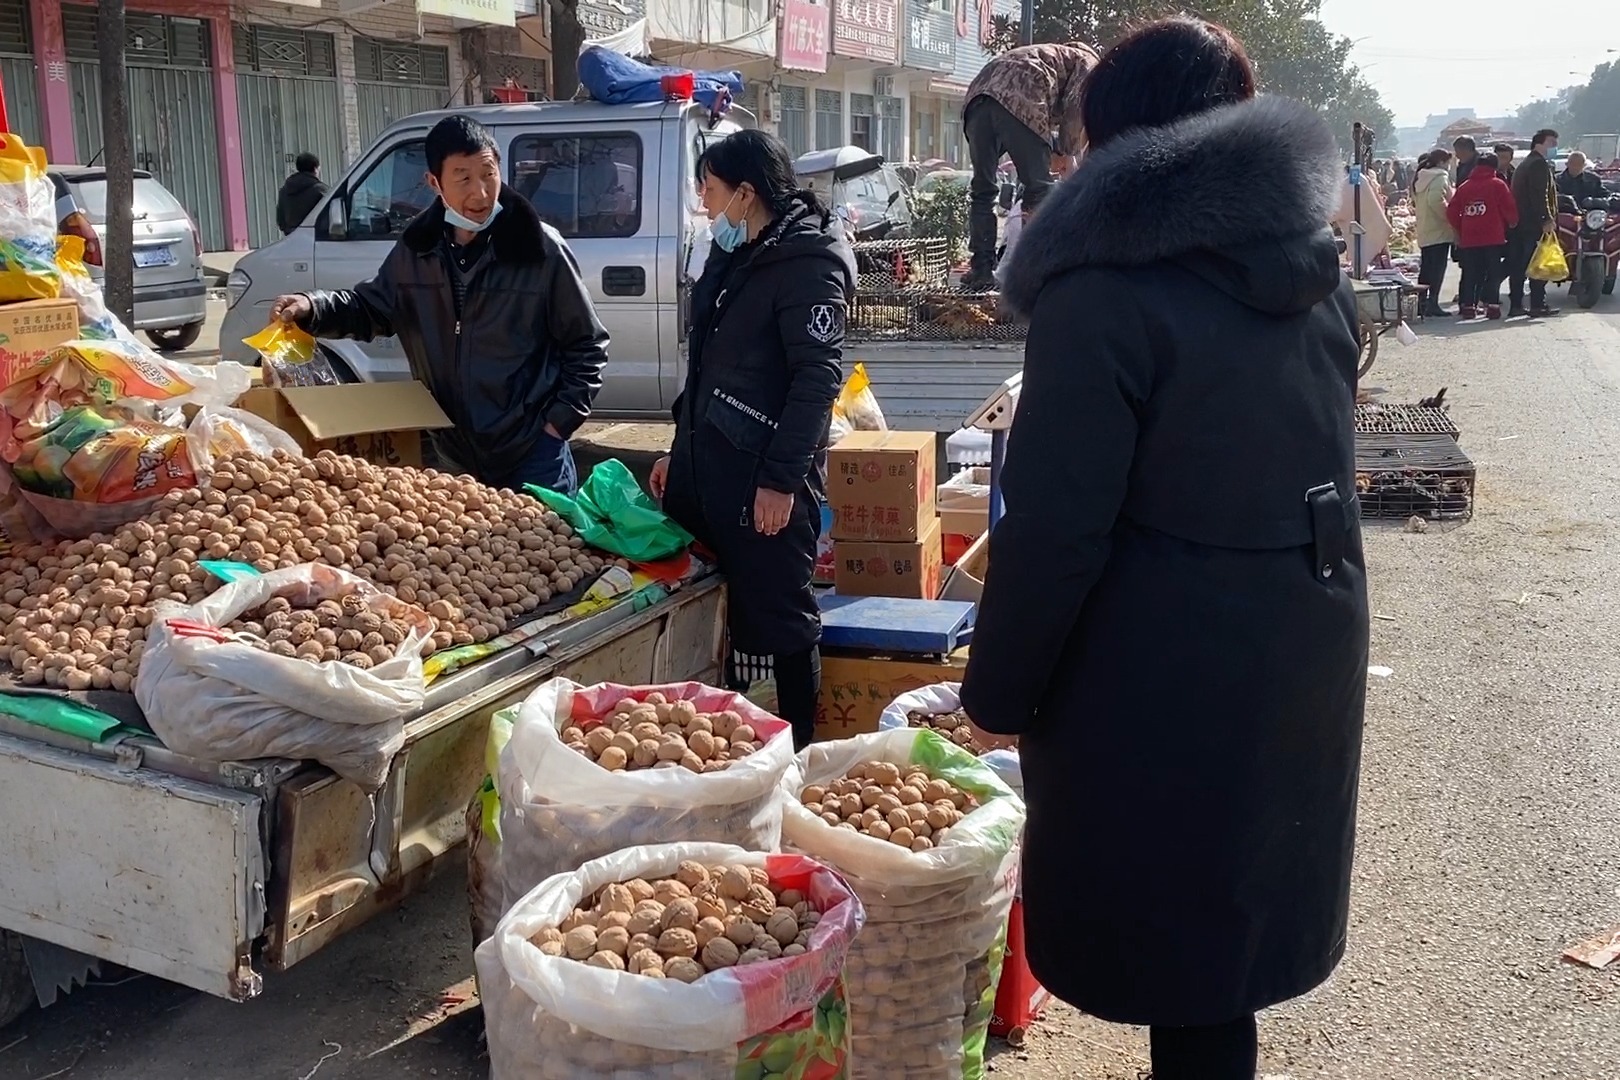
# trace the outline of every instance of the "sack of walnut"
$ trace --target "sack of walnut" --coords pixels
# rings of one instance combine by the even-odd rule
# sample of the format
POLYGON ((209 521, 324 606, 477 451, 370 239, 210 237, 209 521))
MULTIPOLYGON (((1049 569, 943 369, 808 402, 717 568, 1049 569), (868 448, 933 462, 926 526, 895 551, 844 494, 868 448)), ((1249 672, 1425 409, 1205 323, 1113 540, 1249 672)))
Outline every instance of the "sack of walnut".
POLYGON ((421 707, 426 693, 420 652, 433 631, 428 613, 385 593, 353 574, 316 562, 231 581, 191 607, 162 603, 155 606, 133 692, 155 734, 172 750, 209 761, 226 761, 268 757, 317 760, 371 792, 380 787, 403 740, 402 718, 421 707), (315 636, 333 630, 322 622, 372 618, 386 633, 366 633, 378 642, 360 665, 315 636), (238 630, 244 616, 264 610, 263 622, 284 618, 296 622, 306 652, 286 656, 287 640, 268 641, 269 628, 238 630))
POLYGON ((837 874, 803 855, 768 855, 721 844, 686 843, 639 846, 588 862, 573 872, 555 875, 517 901, 476 954, 493 1080, 573 1080, 584 1075, 629 1080, 706 1080, 787 1075, 807 1078, 844 1076, 849 1046, 841 972, 863 920, 862 904, 837 874), (736 925, 770 936, 749 918, 730 917, 694 957, 708 918, 685 930, 700 903, 737 906, 720 875, 740 875, 748 891, 739 909, 746 911, 763 885, 767 903, 794 903, 772 911, 773 955, 737 949, 736 925), (634 904, 635 917, 665 926, 656 948, 626 946, 625 909, 634 904), (591 939, 584 948, 574 949, 576 935, 591 939), (790 924, 784 933, 774 925, 778 918, 790 924))
POLYGON ((861 1080, 904 1076, 911 1080, 958 1080, 983 1076, 987 1016, 983 996, 999 977, 1001 942, 1014 893, 1018 841, 1025 818, 1024 804, 989 768, 930 729, 903 728, 811 745, 800 753, 784 781, 789 796, 784 817, 783 846, 814 857, 841 872, 867 907, 867 926, 848 957, 847 973, 853 1041, 851 1078, 861 1080))
POLYGON ((467 887, 474 949, 493 933, 495 926, 506 910, 504 887, 500 866, 500 801, 493 779, 498 771, 499 754, 510 739, 513 727, 515 708, 498 711, 491 719, 485 750, 486 776, 467 807, 468 870, 467 887))
POLYGON ((912 727, 933 726, 957 744, 977 753, 980 761, 1002 778, 1015 793, 1022 797, 1023 791, 1020 759, 1017 749, 996 749, 978 753, 976 748, 955 737, 964 716, 960 699, 961 684, 952 682, 930 685, 902 694, 886 707, 879 718, 879 731, 912 727))
POLYGON ((793 755, 789 726, 739 695, 697 683, 636 687, 602 683, 585 688, 560 677, 541 685, 519 706, 512 738, 500 756, 501 864, 508 904, 555 874, 573 871, 587 861, 643 844, 692 841, 735 844, 749 850, 771 851, 779 849, 782 811, 778 787, 793 755))

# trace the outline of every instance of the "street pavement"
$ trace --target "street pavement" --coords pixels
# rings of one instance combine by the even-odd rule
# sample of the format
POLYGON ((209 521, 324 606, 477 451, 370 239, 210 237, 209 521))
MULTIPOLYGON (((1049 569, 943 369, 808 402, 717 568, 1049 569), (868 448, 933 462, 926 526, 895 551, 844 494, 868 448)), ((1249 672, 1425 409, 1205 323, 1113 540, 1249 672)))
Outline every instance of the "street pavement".
MULTIPOLYGON (((1620 1075, 1620 964, 1599 972, 1560 961, 1565 946, 1620 923, 1620 668, 1614 655, 1620 605, 1620 535, 1614 529, 1620 485, 1620 297, 1591 313, 1570 312, 1545 323, 1420 325, 1418 344, 1404 349, 1388 338, 1369 379, 1391 401, 1415 401, 1442 388, 1481 477, 1473 519, 1412 533, 1399 522, 1366 530, 1373 605, 1372 662, 1391 673, 1370 679, 1356 878, 1348 957, 1326 987, 1262 1016, 1263 1075, 1273 1080, 1611 1080, 1620 1075)), ((238 1007, 146 978, 85 990, 0 1032, 0 1080, 111 1080, 483 1078, 489 1066, 479 1055, 462 878, 458 873, 266 985, 258 1001, 238 1007)), ((996 1045, 992 1075, 1017 1080, 1134 1080, 1147 1063, 1144 1033, 1091 1021, 1060 1005, 1034 1026, 1022 1050, 996 1045)), ((649 457, 668 432, 606 428, 603 441, 649 457)), ((1110 888, 1109 867, 1074 867, 1075 888, 1110 888)))

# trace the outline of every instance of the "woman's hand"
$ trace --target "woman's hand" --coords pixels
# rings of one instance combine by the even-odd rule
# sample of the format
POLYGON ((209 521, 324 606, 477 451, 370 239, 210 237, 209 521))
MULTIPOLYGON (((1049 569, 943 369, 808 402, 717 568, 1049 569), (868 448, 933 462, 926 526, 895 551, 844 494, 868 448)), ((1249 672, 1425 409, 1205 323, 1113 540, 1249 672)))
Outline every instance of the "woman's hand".
POLYGON ((1017 737, 1004 735, 988 732, 981 728, 969 717, 969 724, 972 736, 980 745, 990 749, 1016 749, 1018 742, 1017 737))
POLYGON ((784 493, 761 487, 756 490, 756 499, 754 509, 754 519, 756 531, 763 535, 774 536, 785 528, 790 518, 794 502, 794 496, 789 493, 784 493))
POLYGON ((664 455, 654 463, 649 478, 649 485, 653 496, 662 502, 665 494, 670 463, 670 455, 664 455))

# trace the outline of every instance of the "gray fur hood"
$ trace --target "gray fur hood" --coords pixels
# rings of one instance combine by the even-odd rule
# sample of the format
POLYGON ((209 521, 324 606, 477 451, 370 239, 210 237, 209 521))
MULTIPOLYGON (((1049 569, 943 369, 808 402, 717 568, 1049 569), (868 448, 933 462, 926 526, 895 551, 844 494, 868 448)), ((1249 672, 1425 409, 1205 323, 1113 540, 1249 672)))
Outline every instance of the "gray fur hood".
MULTIPOLYGON (((1279 251, 1296 238, 1314 250, 1311 269, 1321 271, 1321 237, 1340 200, 1344 172, 1341 153, 1327 124, 1308 107, 1284 98, 1265 97, 1209 111, 1167 126, 1128 133, 1085 157, 1073 175, 1053 189, 1009 256, 1002 283, 1002 300, 1016 312, 1028 316, 1047 280, 1084 265, 1130 267, 1193 256, 1226 258, 1236 252, 1279 251)), ((1283 260, 1299 267, 1301 252, 1290 252, 1283 260)))

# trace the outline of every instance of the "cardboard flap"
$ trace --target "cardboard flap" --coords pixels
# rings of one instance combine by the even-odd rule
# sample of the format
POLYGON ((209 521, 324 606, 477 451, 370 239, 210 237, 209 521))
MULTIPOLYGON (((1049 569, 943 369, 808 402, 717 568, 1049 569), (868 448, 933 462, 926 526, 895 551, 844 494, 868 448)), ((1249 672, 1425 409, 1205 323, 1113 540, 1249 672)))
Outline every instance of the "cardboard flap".
POLYGON ((377 383, 325 386, 283 387, 277 391, 315 439, 322 441, 387 431, 417 431, 451 427, 452 423, 423 384, 415 381, 392 381, 377 383))

